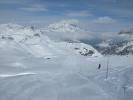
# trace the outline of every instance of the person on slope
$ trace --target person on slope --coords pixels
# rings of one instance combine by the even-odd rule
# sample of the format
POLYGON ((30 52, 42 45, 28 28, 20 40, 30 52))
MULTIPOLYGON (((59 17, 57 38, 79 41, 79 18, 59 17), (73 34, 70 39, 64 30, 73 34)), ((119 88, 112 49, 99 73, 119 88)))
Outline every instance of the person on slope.
POLYGON ((98 67, 99 71, 101 67, 101 64, 99 64, 98 67))

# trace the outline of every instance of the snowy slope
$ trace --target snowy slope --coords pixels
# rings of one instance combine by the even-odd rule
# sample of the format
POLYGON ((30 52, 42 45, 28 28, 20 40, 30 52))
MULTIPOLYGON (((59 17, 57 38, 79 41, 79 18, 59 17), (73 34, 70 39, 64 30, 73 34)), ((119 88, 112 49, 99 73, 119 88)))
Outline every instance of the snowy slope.
POLYGON ((106 70, 105 72, 106 66, 106 58, 96 58, 95 60, 85 59, 85 57, 83 57, 72 55, 63 56, 59 58, 55 58, 48 60, 43 59, 32 56, 30 56, 21 52, 17 52, 21 54, 22 55, 17 55, 17 53, 12 54, 7 52, 7 51, 11 51, 9 50, 5 51, 0 51, 0 99, 3 100, 45 100, 43 99, 50 100, 89 100, 87 99, 95 100, 132 100, 132 71, 130 68, 125 74, 125 71, 121 71, 124 73, 120 73, 120 70, 124 68, 126 64, 128 64, 132 63, 132 59, 133 57, 112 57, 110 58, 109 69, 109 75, 108 80, 105 80, 106 70), (123 86, 127 86, 125 97, 123 94, 123 86), (97 69, 99 62, 103 65, 102 66, 100 70, 97 69), (120 66, 120 67, 115 69, 115 66, 120 66), (120 74, 121 75, 117 78, 118 74, 120 74), (115 72, 116 73, 111 73, 111 72, 115 72), (121 66, 124 65, 124 67, 121 66))

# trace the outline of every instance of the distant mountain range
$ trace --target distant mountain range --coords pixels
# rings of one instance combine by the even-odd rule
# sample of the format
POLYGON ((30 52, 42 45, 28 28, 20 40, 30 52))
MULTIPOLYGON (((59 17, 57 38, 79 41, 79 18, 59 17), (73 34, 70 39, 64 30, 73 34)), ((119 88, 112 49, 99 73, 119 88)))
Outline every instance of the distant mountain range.
POLYGON ((94 44, 94 47, 100 52, 105 55, 109 55, 107 54, 114 55, 124 55, 133 54, 133 29, 125 29, 127 30, 123 30, 118 33, 118 37, 117 38, 119 39, 114 39, 107 41, 109 40, 105 40, 97 44, 94 44))
POLYGON ((93 43, 89 43, 85 44, 84 42, 71 40, 60 41, 56 42, 47 35, 52 33, 52 34, 56 32, 68 34, 68 33, 72 33, 85 32, 85 30, 80 27, 79 22, 78 22, 74 20, 64 20, 59 22, 51 24, 46 27, 42 28, 37 28, 33 26, 25 26, 14 24, 1 24, 0 27, 0 48, 3 47, 4 47, 2 43, 3 40, 5 44, 9 44, 11 43, 13 48, 15 48, 15 46, 23 48, 23 50, 37 57, 43 57, 48 58, 55 57, 58 55, 64 55, 75 54, 85 56, 101 56, 101 54, 106 55, 124 55, 133 54, 133 29, 128 29, 118 32, 118 39, 100 40, 95 40, 99 42, 93 43))
POLYGON ((0 27, 0 49, 3 50, 15 51, 18 52, 18 51, 25 52, 31 55, 36 57, 51 58, 56 57, 60 55, 72 55, 94 57, 101 56, 101 54, 95 49, 90 45, 79 42, 75 42, 65 41, 55 42, 55 41, 50 39, 45 33, 47 31, 48 33, 48 30, 54 32, 54 31, 67 32, 75 32, 79 30, 80 30, 77 26, 69 22, 68 23, 63 21, 61 24, 55 24, 49 25, 47 30, 36 29, 35 27, 31 26, 26 27, 24 26, 13 24, 1 24, 0 27), (56 26, 57 25, 59 25, 55 28, 52 28, 56 26), (64 27, 63 30, 61 30, 62 28, 60 27, 64 27))

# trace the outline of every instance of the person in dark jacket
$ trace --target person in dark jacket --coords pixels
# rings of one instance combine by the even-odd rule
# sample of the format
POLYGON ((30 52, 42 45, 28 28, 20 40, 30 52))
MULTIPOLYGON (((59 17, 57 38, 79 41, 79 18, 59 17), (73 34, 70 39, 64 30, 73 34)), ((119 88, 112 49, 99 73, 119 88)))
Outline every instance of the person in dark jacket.
POLYGON ((98 67, 99 71, 101 67, 101 64, 99 64, 98 67))

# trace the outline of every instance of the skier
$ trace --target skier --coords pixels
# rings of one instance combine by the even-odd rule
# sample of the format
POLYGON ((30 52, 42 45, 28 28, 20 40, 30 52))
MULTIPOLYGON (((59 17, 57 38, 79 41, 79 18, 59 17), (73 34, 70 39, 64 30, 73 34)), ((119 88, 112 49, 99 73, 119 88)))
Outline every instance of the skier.
POLYGON ((99 64, 98 67, 99 71, 101 67, 101 64, 99 64))

